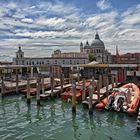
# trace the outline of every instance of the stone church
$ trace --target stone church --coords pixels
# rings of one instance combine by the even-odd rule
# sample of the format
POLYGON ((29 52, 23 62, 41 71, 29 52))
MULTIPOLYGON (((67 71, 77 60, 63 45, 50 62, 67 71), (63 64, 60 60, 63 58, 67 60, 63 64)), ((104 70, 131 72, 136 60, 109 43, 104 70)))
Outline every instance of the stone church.
POLYGON ((94 55, 97 62, 102 63, 110 63, 112 62, 112 58, 111 53, 106 50, 105 47, 104 43, 100 38, 98 33, 96 33, 95 38, 92 42, 90 45, 88 41, 87 41, 84 46, 82 42, 80 44, 80 51, 81 53, 85 53, 90 54, 88 53, 93 53, 93 55, 94 55))

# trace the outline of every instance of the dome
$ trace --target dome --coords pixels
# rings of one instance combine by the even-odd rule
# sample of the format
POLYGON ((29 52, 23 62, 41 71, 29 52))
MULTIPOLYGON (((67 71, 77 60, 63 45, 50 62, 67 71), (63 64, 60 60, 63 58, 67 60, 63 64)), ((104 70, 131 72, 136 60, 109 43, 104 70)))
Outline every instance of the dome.
POLYGON ((93 40, 91 46, 94 47, 104 47, 104 44, 102 40, 100 40, 100 38, 98 34, 99 33, 96 33, 95 38, 95 40, 93 40))

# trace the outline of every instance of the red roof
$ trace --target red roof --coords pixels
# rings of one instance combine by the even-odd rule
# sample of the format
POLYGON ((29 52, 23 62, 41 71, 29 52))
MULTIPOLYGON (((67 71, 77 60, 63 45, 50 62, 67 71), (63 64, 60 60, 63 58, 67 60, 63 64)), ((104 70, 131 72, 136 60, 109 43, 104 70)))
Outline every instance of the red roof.
POLYGON ((1 61, 0 60, 0 65, 12 65, 13 62, 1 61))

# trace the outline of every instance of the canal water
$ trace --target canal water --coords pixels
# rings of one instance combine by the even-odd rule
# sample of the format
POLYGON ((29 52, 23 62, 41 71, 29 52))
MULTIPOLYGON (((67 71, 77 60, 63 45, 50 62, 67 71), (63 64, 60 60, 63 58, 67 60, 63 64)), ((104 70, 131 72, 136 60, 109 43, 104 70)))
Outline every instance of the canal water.
POLYGON ((26 99, 19 95, 5 97, 2 99, 0 99, 0 140, 140 140, 140 133, 136 129, 137 122, 136 121, 136 116, 134 117, 127 116, 126 114, 120 113, 103 111, 99 111, 94 109, 93 116, 89 116, 88 110, 82 108, 82 105, 79 104, 77 107, 77 111, 76 116, 72 115, 71 110, 71 105, 58 99, 51 101, 42 102, 43 106, 38 108, 36 105, 36 100, 32 99, 31 105, 29 108, 26 103, 26 99))

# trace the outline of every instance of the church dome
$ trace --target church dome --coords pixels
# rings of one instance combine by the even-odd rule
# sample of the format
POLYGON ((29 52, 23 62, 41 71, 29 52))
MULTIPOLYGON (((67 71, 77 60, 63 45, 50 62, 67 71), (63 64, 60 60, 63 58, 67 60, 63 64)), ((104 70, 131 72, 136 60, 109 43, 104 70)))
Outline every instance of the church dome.
POLYGON ((91 46, 94 47, 104 47, 104 44, 102 40, 100 40, 100 38, 98 34, 99 33, 96 33, 95 38, 95 40, 93 40, 91 46))

